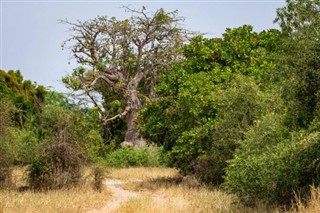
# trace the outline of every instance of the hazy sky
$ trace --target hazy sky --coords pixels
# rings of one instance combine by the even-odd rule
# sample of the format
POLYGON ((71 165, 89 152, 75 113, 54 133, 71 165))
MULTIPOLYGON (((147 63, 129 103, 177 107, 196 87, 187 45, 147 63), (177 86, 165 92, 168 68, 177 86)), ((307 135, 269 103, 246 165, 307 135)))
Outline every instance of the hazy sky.
POLYGON ((67 25, 58 24, 59 19, 66 19, 73 21, 78 19, 83 20, 91 19, 99 15, 114 16, 120 19, 131 16, 120 7, 123 5, 129 5, 133 8, 140 8, 145 5, 150 12, 162 8, 168 11, 178 10, 180 15, 186 18, 184 24, 187 29, 194 31, 207 32, 209 37, 219 37, 227 27, 232 28, 247 24, 253 25, 255 31, 259 31, 272 28, 278 28, 273 23, 276 13, 276 9, 285 5, 285 0, 222 0, 192 1, 188 0, 184 1, 156 1, 158 0, 148 1, 74 1, 70 0, 66 1, 61 0, 49 1, 42 0, 28 1, 0 0, 1 26, 0 41, 1 39, 0 48, 1 52, 0 61, 0 69, 7 70, 11 69, 15 70, 19 69, 22 73, 25 79, 29 79, 45 86, 51 86, 60 91, 65 91, 64 86, 60 83, 60 79, 75 68, 76 64, 72 62, 68 64, 70 51, 61 49, 61 43, 68 38, 69 34, 67 25))

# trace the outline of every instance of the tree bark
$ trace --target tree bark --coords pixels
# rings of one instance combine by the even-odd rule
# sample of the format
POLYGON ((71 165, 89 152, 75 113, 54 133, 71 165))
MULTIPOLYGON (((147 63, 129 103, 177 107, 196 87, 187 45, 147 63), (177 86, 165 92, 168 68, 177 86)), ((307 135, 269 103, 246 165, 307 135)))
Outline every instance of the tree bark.
POLYGON ((129 83, 127 93, 128 91, 127 98, 127 106, 130 106, 130 110, 127 114, 127 130, 125 135, 124 144, 130 144, 134 146, 139 147, 143 146, 147 143, 145 141, 139 132, 138 127, 136 120, 139 111, 142 107, 141 101, 140 100, 138 96, 138 85, 141 79, 142 79, 142 75, 140 73, 141 77, 140 78, 139 74, 129 83))
POLYGON ((125 136, 125 144, 132 144, 133 146, 140 147, 145 145, 145 141, 140 134, 138 130, 138 125, 137 127, 136 119, 138 114, 138 110, 132 110, 128 113, 127 120, 127 130, 125 136))

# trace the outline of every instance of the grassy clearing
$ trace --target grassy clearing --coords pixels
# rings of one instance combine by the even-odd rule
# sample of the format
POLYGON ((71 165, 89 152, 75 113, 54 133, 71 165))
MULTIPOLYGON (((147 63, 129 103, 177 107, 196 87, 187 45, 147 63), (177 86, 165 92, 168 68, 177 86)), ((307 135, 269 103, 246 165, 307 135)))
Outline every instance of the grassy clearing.
POLYGON ((233 205, 232 203, 234 199, 233 197, 221 192, 217 191, 210 191, 203 189, 189 189, 179 186, 175 186, 168 188, 163 188, 151 193, 145 193, 141 198, 133 199, 128 202, 120 208, 118 212, 144 213, 149 212, 156 212, 160 213, 175 212, 179 213, 192 212, 229 212, 233 205))
MULTIPOLYGON (((121 176, 126 180, 135 179, 139 179, 138 175, 143 177, 145 181, 139 182, 135 182, 124 184, 123 183, 122 188, 133 191, 139 191, 141 195, 137 198, 133 199, 122 205, 117 212, 120 213, 180 213, 217 212, 274 212, 273 208, 263 205, 261 205, 253 209, 244 206, 239 203, 236 196, 227 194, 221 190, 211 189, 204 187, 191 187, 181 182, 181 178, 176 170, 163 168, 161 169, 156 168, 154 169, 137 168, 133 169, 121 169, 121 176)), ((113 172, 114 174, 120 171, 118 170, 113 172)))
MULTIPOLYGON (((0 191, 0 213, 72 213, 85 212, 87 209, 98 208, 104 205, 111 197, 110 193, 106 188, 100 193, 93 190, 90 181, 91 177, 87 177, 86 181, 80 186, 68 189, 43 192, 36 192, 28 190, 21 192, 15 189, 9 190, 4 190, 0 191)), ((16 184, 17 189, 22 186, 26 186, 25 169, 14 169, 13 179, 15 186, 16 184)))
MULTIPOLYGON (((182 179, 177 170, 168 168, 130 168, 126 169, 110 169, 107 178, 128 181, 133 180, 140 180, 140 182, 130 182, 121 186, 125 189, 139 192, 139 196, 128 201, 122 204, 116 212, 119 213, 202 213, 208 212, 227 213, 277 213, 282 212, 279 208, 268 206, 262 204, 251 208, 243 205, 239 202, 236 196, 228 194, 220 190, 203 187, 191 187, 181 181, 182 179)), ((77 213, 84 212, 91 209, 98 209, 106 204, 111 198, 111 193, 105 188, 102 193, 95 192, 89 183, 93 177, 89 176, 91 169, 87 168, 85 171, 86 181, 81 186, 69 189, 44 192, 38 192, 28 191, 20 192, 16 190, 4 190, 0 191, 0 213, 67 213, 77 213)), ((303 203, 301 200, 297 199, 297 206, 286 213, 320 213, 320 189, 313 188, 311 196, 307 203, 303 203)), ((15 186, 20 187, 26 185, 25 170, 20 168, 14 170, 13 179, 15 186)))
POLYGON ((35 193, 31 191, 24 192, 10 191, 0 191, 0 213, 33 213, 37 212, 42 213, 62 213, 79 212, 83 212, 87 209, 99 207, 103 205, 110 196, 111 195, 107 192, 98 193, 90 188, 85 187, 81 188, 76 188, 65 190, 60 190, 41 193, 35 193))
POLYGON ((134 171, 139 171, 139 174, 146 178, 141 182, 135 182, 124 184, 123 183, 122 188, 133 191, 139 191, 141 195, 140 197, 133 199, 121 206, 117 213, 183 213, 217 212, 224 213, 278 213, 282 212, 291 213, 320 213, 320 188, 313 188, 310 198, 307 202, 303 202, 297 197, 296 205, 286 210, 278 206, 274 206, 266 205, 262 203, 258 204, 254 207, 249 207, 241 204, 236 196, 228 194, 222 191, 221 190, 203 187, 189 187, 188 185, 181 183, 181 178, 178 174, 178 172, 171 169, 167 171, 163 168, 162 170, 155 170, 151 169, 137 168, 138 169, 121 170, 121 176, 130 179, 130 174, 134 171), (163 178, 162 174, 166 174, 163 178))
POLYGON ((113 179, 128 180, 146 180, 163 177, 175 177, 179 174, 177 170, 175 169, 170 168, 166 168, 156 167, 152 168, 136 167, 138 168, 134 168, 114 169, 110 169, 107 178, 113 179))
MULTIPOLYGON (((170 184, 163 185, 163 182, 157 190, 155 186, 142 188, 143 195, 141 197, 131 200, 125 204, 119 209, 118 213, 145 213, 150 212, 165 213, 169 212, 176 213, 180 213, 220 212, 270 212, 276 212, 273 208, 263 205, 252 208, 246 207, 237 202, 237 196, 227 194, 223 191, 205 188, 204 187, 196 188, 190 188, 181 184, 168 186, 170 184)), ((124 188, 130 189, 134 189, 133 185, 140 191, 143 184, 136 184, 125 185, 124 188)))

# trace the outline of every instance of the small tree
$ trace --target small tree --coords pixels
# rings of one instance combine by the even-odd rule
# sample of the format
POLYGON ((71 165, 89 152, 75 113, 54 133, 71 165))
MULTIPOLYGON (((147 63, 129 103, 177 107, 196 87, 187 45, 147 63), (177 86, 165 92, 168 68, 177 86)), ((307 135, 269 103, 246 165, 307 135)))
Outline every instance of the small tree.
POLYGON ((139 111, 142 107, 143 103, 141 99, 143 94, 149 98, 154 98, 153 87, 156 82, 158 74, 168 70, 171 64, 178 60, 177 48, 181 46, 186 32, 180 27, 180 23, 183 19, 177 15, 177 11, 167 13, 162 9, 157 10, 154 14, 147 13, 144 7, 140 10, 126 9, 133 14, 131 18, 123 20, 118 20, 114 17, 108 18, 104 16, 91 20, 73 23, 66 20, 61 22, 70 25, 73 33, 66 43, 71 43, 71 49, 73 56, 81 67, 73 71, 72 75, 67 76, 63 80, 67 86, 75 91, 83 91, 98 109, 102 120, 105 124, 120 118, 126 118, 127 122, 127 129, 124 140, 135 145, 140 145, 142 141, 135 120, 139 111), (115 95, 122 100, 115 102, 121 110, 119 110, 115 113, 105 110, 94 95, 95 92, 104 95, 107 88, 111 94, 115 95))

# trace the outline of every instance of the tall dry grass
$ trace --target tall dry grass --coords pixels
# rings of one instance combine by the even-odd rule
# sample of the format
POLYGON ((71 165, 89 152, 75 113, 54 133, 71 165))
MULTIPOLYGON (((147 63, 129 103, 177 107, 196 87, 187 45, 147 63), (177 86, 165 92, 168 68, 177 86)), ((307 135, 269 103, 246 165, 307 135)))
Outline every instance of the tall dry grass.
POLYGON ((180 186, 172 186, 174 187, 160 189, 154 192, 145 193, 142 197, 131 200, 122 206, 118 211, 120 213, 145 213, 149 212, 151 213, 155 212, 160 213, 182 213, 219 212, 229 212, 234 207, 233 205, 234 197, 226 194, 220 191, 214 191, 203 189, 190 189, 180 186))
POLYGON ((0 213, 77 213, 84 212, 89 209, 99 208, 105 204, 111 197, 111 194, 106 188, 100 193, 96 191, 92 188, 91 176, 87 176, 87 179, 80 185, 69 189, 59 190, 54 190, 43 192, 35 192, 27 189, 22 192, 18 189, 22 186, 26 186, 27 181, 26 180, 25 169, 18 168, 14 170, 13 181, 16 186, 15 189, 0 191, 0 213))
POLYGON ((124 169, 120 172, 122 177, 129 177, 125 180, 130 180, 130 175, 125 172, 139 171, 139 174, 136 174, 135 177, 143 174, 144 180, 140 182, 134 182, 123 184, 122 188, 133 191, 139 191, 140 195, 139 197, 132 199, 125 203, 118 209, 117 213, 197 213, 214 212, 212 213, 227 212, 272 212, 275 210, 269 206, 264 205, 260 205, 254 208, 244 207, 238 200, 236 196, 228 194, 218 189, 207 188, 202 186, 194 187, 194 184, 188 185, 183 182, 177 171, 164 169, 158 170, 139 168, 137 168, 128 170, 124 169))
POLYGON ((157 167, 151 168, 139 167, 135 167, 137 168, 132 168, 114 169, 110 169, 107 178, 113 179, 128 180, 146 180, 163 177, 174 177, 178 175, 180 175, 179 174, 178 170, 171 168, 165 168, 157 167))
POLYGON ((110 198, 110 194, 107 192, 98 193, 98 192, 92 190, 91 187, 84 187, 80 188, 74 188, 66 190, 60 190, 37 193, 30 191, 23 192, 11 191, 0 191, 0 213, 72 213, 85 212, 85 210, 99 207, 104 205, 106 201, 110 198))
POLYGON ((304 202, 299 198, 296 199, 296 209, 295 209, 290 212, 297 213, 320 213, 320 188, 311 187, 311 193, 310 198, 306 201, 308 202, 304 202))
MULTIPOLYGON (((122 185, 122 188, 132 191, 138 191, 138 197, 132 199, 122 204, 116 212, 121 213, 210 213, 231 213, 278 213, 282 212, 293 213, 320 213, 320 188, 313 188, 310 198, 307 203, 297 199, 296 206, 289 211, 284 211, 277 207, 260 204, 254 207, 248 207, 241 204, 236 196, 228 194, 221 190, 202 186, 194 187, 183 183, 182 179, 177 170, 166 168, 130 168, 128 169, 113 169, 109 171, 107 178, 126 180, 124 181, 128 183, 122 185)), ((112 197, 111 193, 106 189, 100 193, 92 189, 91 181, 87 180, 87 182, 77 187, 61 190, 42 192, 25 191, 20 193, 17 189, 0 191, 0 213, 72 213, 85 212, 91 209, 98 209, 106 204, 112 197)), ((19 168, 14 170, 13 177, 13 181, 18 187, 23 186, 27 183, 25 177, 24 169, 19 168)), ((89 175, 92 169, 87 168, 85 174, 89 179, 94 177, 89 175)))

